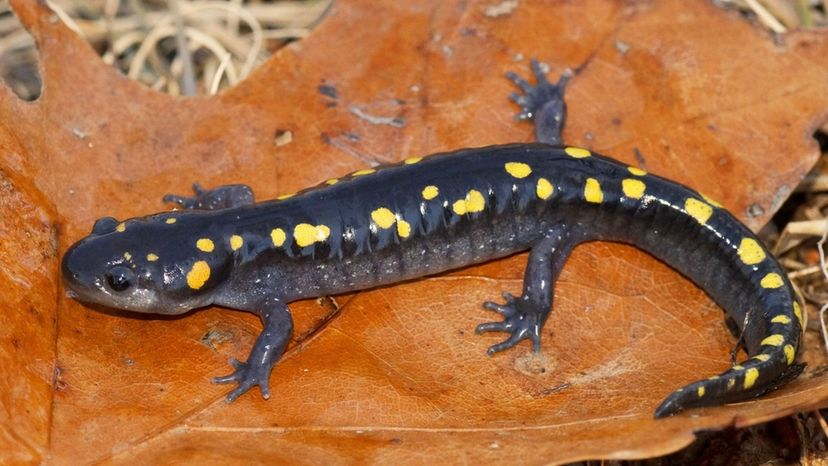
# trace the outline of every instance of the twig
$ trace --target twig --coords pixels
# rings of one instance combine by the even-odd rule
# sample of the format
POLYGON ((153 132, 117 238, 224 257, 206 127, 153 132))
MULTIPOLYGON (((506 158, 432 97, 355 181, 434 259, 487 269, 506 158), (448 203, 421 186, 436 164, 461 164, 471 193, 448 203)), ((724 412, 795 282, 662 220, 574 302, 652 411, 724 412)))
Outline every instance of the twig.
POLYGON ((781 233, 773 249, 774 255, 779 255, 787 251, 800 244, 805 237, 812 237, 821 236, 828 226, 828 219, 819 219, 817 220, 808 220, 791 222, 787 224, 781 233))
POLYGON ((750 9, 755 13, 760 21, 773 31, 780 34, 785 33, 787 30, 772 14, 755 0, 745 0, 750 9))
POLYGON ((81 29, 71 16, 66 13, 61 7, 50 0, 47 0, 47 4, 49 8, 53 11, 64 24, 72 30, 82 37, 84 37, 83 31, 81 29))
MULTIPOLYGON (((117 14, 120 1, 118 0, 105 0, 105 3, 103 7, 103 22, 105 33, 106 48, 104 55, 111 51, 115 38, 114 29, 113 27, 115 18, 117 14)), ((89 38, 90 42, 93 39, 89 38)))
POLYGON ((224 10, 228 12, 233 12, 250 27, 253 40, 250 49, 239 74, 241 78, 246 77, 253 69, 256 63, 257 57, 263 46, 263 34, 261 25, 255 17, 246 10, 236 5, 222 2, 210 1, 197 1, 188 3, 182 5, 182 13, 186 15, 190 15, 203 10, 214 9, 224 10))
POLYGON ((179 0, 169 0, 168 4, 173 15, 175 27, 175 35, 178 58, 182 64, 182 69, 181 84, 182 94, 186 96, 192 96, 196 94, 196 86, 194 69, 192 56, 184 29, 184 24, 180 10, 179 0))
MULTIPOLYGON (((828 228, 826 228, 821 238, 817 244, 822 272, 827 282, 828 282, 828 269, 826 269, 826 262, 824 249, 824 245, 828 236, 828 228)), ((819 311, 819 315, 821 332, 825 345, 824 349, 828 354, 828 332, 826 329, 824 315, 828 307, 828 303, 822 305, 819 311)), ((803 315, 808 315, 803 308, 803 315)))
POLYGON ((790 4, 789 0, 761 0, 762 5, 777 19, 784 24, 787 29, 794 29, 800 26, 801 23, 799 17, 795 8, 790 4))
MULTIPOLYGON (((146 56, 159 40, 163 38, 172 36, 175 32, 175 28, 167 21, 160 24, 153 29, 142 44, 136 53, 133 61, 130 66, 128 73, 129 77, 135 79, 140 71, 146 56)), ((203 46, 210 50, 217 57, 222 57, 229 52, 215 39, 195 28, 185 28, 185 33, 189 40, 193 42, 193 47, 196 48, 203 46)))
POLYGON ((812 14, 808 0, 797 0, 794 5, 797 15, 800 20, 801 25, 807 28, 809 27, 813 27, 814 23, 814 19, 812 14))
POLYGON ((231 56, 228 52, 221 61, 212 79, 212 82, 209 88, 209 95, 213 95, 217 93, 220 84, 225 71, 227 69, 231 59, 231 56))
POLYGON ((822 266, 818 265, 812 265, 814 266, 807 267, 787 274, 789 279, 791 280, 814 274, 820 273, 822 270, 822 266))
MULTIPOLYGON (((240 24, 240 20, 238 14, 234 11, 228 11, 226 21, 228 30, 234 33, 238 32, 240 24)), ((242 7, 242 0, 229 0, 229 2, 240 8, 242 7)))
POLYGON ((819 410, 815 410, 814 413, 821 428, 823 433, 827 438, 828 436, 828 423, 824 418, 819 410))

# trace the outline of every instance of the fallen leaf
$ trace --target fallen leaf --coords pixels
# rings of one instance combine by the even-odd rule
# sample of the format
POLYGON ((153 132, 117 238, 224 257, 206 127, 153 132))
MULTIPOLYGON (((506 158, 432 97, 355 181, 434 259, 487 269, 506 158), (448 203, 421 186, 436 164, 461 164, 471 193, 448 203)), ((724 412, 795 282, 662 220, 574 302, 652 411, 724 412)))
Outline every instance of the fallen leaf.
POLYGON ((721 323, 722 314, 707 296, 676 272, 634 248, 602 243, 579 246, 562 274, 540 356, 525 345, 488 359, 484 349, 499 337, 473 335, 474 325, 490 318, 479 303, 519 289, 526 254, 442 275, 320 302, 308 300, 291 305, 297 321, 294 342, 272 376, 269 402, 251 392, 230 405, 222 400, 228 388, 209 384, 209 377, 228 373, 227 358, 245 356, 261 327, 254 316, 213 307, 178 318, 140 317, 91 309, 63 296, 56 254, 87 233, 96 217, 111 215, 121 219, 162 210, 161 197, 167 192, 185 193, 193 180, 208 185, 249 183, 260 199, 272 198, 369 165, 463 147, 531 140, 531 126, 514 124, 505 70, 527 74, 527 56, 549 63, 553 77, 567 67, 580 70, 569 88, 566 139, 690 185, 720 201, 755 230, 765 223, 819 155, 811 133, 827 118, 824 66, 828 43, 823 32, 789 34, 782 46, 735 15, 703 1, 617 2, 606 0, 527 2, 487 15, 498 2, 340 0, 310 37, 281 50, 238 86, 211 98, 175 98, 158 94, 113 72, 41 2, 16 0, 11 3, 39 46, 44 87, 40 100, 25 104, 0 87, 2 198, 1 292, 9 310, 2 318, 3 425, 2 461, 71 463, 210 462, 400 463, 499 461, 545 464, 592 458, 643 458, 672 452, 692 442, 694 431, 753 424, 824 405, 828 392, 822 371, 812 370, 787 387, 757 401, 694 411, 658 422, 651 418, 658 401, 680 385, 727 368, 732 340, 721 323), (276 145, 277 136, 290 132, 292 141, 276 145))

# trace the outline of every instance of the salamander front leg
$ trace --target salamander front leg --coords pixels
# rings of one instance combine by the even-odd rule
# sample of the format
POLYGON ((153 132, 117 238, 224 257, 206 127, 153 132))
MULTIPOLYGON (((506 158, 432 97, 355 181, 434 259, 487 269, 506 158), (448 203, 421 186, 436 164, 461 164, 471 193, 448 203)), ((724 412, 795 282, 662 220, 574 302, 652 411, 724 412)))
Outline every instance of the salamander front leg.
POLYGON ((190 197, 168 194, 163 197, 163 203, 175 203, 185 209, 216 210, 250 205, 255 202, 253 192, 249 186, 240 184, 220 186, 216 188, 208 190, 204 188, 198 183, 193 184, 194 197, 190 197))
POLYGON ((257 339, 250 354, 244 363, 232 358, 230 362, 235 369, 233 373, 226 376, 213 378, 213 383, 229 383, 238 382, 238 386, 225 397, 230 403, 253 387, 259 385, 263 398, 268 399, 270 395, 269 388, 269 378, 273 365, 282 355, 293 330, 293 321, 286 304, 277 299, 268 299, 262 307, 260 314, 264 324, 263 330, 257 339))
POLYGON ((508 97, 520 106, 521 110, 516 116, 516 120, 534 120, 536 132, 536 141, 556 145, 561 145, 561 133, 566 119, 566 106, 564 96, 566 86, 572 75, 572 71, 568 69, 563 72, 557 83, 553 84, 548 81, 541 65, 537 60, 532 59, 530 65, 536 81, 534 86, 513 72, 509 72, 505 75, 521 90, 523 94, 513 93, 508 97))
POLYGON ((506 340, 490 347, 487 352, 490 356, 497 352, 513 347, 522 340, 532 340, 534 352, 540 351, 540 332, 551 310, 554 285, 566 260, 575 245, 585 240, 583 236, 575 234, 571 229, 563 225, 556 225, 533 247, 530 253, 524 279, 523 292, 520 297, 515 297, 508 293, 504 293, 505 304, 497 304, 493 302, 485 302, 484 307, 503 316, 503 321, 482 323, 476 329, 477 334, 496 331, 509 333, 510 335, 506 340))

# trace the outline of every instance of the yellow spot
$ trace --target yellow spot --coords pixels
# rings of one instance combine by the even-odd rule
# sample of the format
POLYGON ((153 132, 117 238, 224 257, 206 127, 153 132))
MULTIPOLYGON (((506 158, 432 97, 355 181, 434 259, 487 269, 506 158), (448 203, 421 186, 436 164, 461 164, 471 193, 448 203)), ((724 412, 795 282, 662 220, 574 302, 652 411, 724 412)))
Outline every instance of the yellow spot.
POLYGON ((326 240, 330 233, 330 229, 324 225, 320 225, 316 226, 304 223, 295 226, 294 231, 294 237, 297 244, 301 247, 305 247, 317 242, 322 242, 326 240))
POLYGON ((705 393, 705 387, 703 386, 699 386, 697 390, 697 394, 699 398, 703 397, 705 393))
POLYGON ((415 164, 421 161, 422 159, 422 157, 412 157, 404 160, 404 164, 415 164))
POLYGON ((294 229, 294 236, 297 243, 300 247, 304 247, 313 244, 316 240, 316 227, 309 224, 304 223, 296 225, 294 229))
POLYGON ((572 157, 577 158, 583 158, 591 156, 591 152, 586 149, 574 147, 565 147, 565 153, 572 157))
POLYGON ((789 344, 783 347, 783 350, 786 356, 788 366, 789 365, 790 365, 794 362, 795 358, 795 350, 793 346, 789 344))
POLYGON ((317 228, 317 241, 319 242, 323 242, 329 238, 330 234, 330 229, 328 226, 324 225, 317 225, 316 230, 317 228))
POLYGON ((756 381, 759 375, 759 370, 756 368, 750 368, 746 370, 744 378, 744 389, 748 389, 752 388, 756 381))
POLYGON ((371 174, 376 172, 376 170, 374 169, 363 169, 352 173, 351 176, 361 176, 371 174))
POLYGON ((760 345, 776 346, 777 347, 781 345, 784 341, 783 335, 779 334, 775 334, 770 336, 769 336, 764 339, 760 342, 760 345))
POLYGON ((632 174, 636 176, 644 176, 648 173, 644 170, 636 167, 629 166, 631 167, 628 167, 628 171, 632 174))
POLYGON ((128 252, 124 252, 123 256, 125 260, 129 261, 130 260, 132 259, 132 255, 128 252))
POLYGON ((116 226, 115 231, 120 232, 124 232, 126 228, 126 227, 125 223, 121 222, 116 226))
POLYGON ((325 181, 325 184, 329 185, 333 185, 337 183, 338 183, 339 180, 336 178, 332 178, 325 181))
POLYGON ((622 188, 625 195, 626 196, 633 199, 639 199, 643 196, 646 186, 642 181, 635 179, 624 179, 622 182, 622 188))
POLYGON ((284 200, 292 197, 295 196, 296 193, 289 193, 291 194, 287 194, 277 197, 277 200, 284 200))
POLYGON ((478 190, 470 190, 464 199, 455 201, 452 206, 453 211, 458 215, 462 215, 466 213, 474 213, 483 211, 485 207, 485 198, 478 190))
POLYGON ((466 213, 466 207, 465 200, 457 200, 459 201, 455 201, 452 205, 452 210, 458 215, 462 215, 466 213))
POLYGON ((402 238, 406 238, 410 236, 411 231, 411 227, 409 223, 402 219, 397 219, 397 231, 398 235, 402 238))
POLYGON ((154 262, 158 260, 159 258, 160 257, 153 253, 149 253, 146 257, 147 261, 152 262, 154 262))
POLYGON ((727 387, 728 390, 732 389, 735 385, 736 379, 734 378, 732 378, 728 380, 727 387))
POLYGON ((714 206, 714 207, 721 208, 723 207, 721 203, 718 202, 706 195, 702 193, 699 193, 706 202, 714 206))
POLYGON ((540 199, 545 200, 552 196, 554 191, 554 187, 551 182, 544 178, 539 178, 537 182, 536 189, 536 194, 540 199))
POLYGON ((753 238, 743 238, 738 248, 737 252, 743 263, 747 265, 754 265, 760 263, 765 259, 766 255, 764 251, 758 243, 753 238))
POLYGON ((176 223, 177 219, 172 217, 165 219, 165 223, 169 224, 173 224, 176 223))
POLYGON ((717 380, 721 377, 717 376, 719 375, 716 375, 709 377, 708 380, 717 380))
POLYGON ((765 288, 774 289, 783 286, 783 281, 780 275, 776 273, 769 273, 764 276, 760 282, 761 287, 765 288))
POLYGON ((800 327, 804 328, 803 317, 803 315, 799 303, 795 301, 793 304, 793 311, 798 320, 800 327))
POLYGON ((204 238, 197 240, 196 244, 196 248, 204 252, 213 252, 215 248, 212 240, 204 238))
POLYGON ((768 361, 770 358, 771 357, 767 354, 760 354, 755 356, 752 358, 763 362, 764 362, 768 361))
POLYGON ((210 276, 211 271, 207 261, 198 261, 193 264, 191 269, 186 276, 188 286, 192 289, 199 289, 206 283, 210 276))
POLYGON ((532 173, 532 169, 528 164, 517 162, 509 162, 504 165, 506 171, 512 176, 516 178, 520 179, 524 178, 528 176, 532 173))
POLYGON ((232 250, 235 251, 242 247, 243 243, 244 243, 243 238, 239 235, 232 235, 230 239, 230 245, 232 250))
POLYGON ((791 321, 791 319, 785 315, 778 315, 771 319, 772 324, 773 323, 778 323, 788 325, 791 321))
POLYGON ((281 247, 284 243, 286 239, 286 234, 284 230, 280 228, 276 228, 272 230, 270 235, 273 243, 276 247, 281 247))
POLYGON ((438 196, 439 192, 439 190, 436 186, 432 185, 430 185, 425 187, 422 191, 422 197, 426 200, 431 200, 438 196))
POLYGON ((741 365, 734 365, 733 367, 732 365, 732 370, 739 371, 745 370, 743 369, 745 368, 741 365))
POLYGON ((394 225, 396 218, 393 213, 388 208, 382 207, 372 211, 371 216, 372 221, 380 227, 380 228, 387 229, 394 225))
POLYGON ((713 213, 713 208, 709 205, 696 199, 688 198, 685 202, 684 210, 692 217, 700 223, 700 224, 705 225, 713 213))
POLYGON ((584 193, 586 201, 592 203, 601 203, 603 200, 603 193, 600 184, 597 179, 593 178, 588 178, 586 181, 584 193))
POLYGON ((470 190, 467 194, 465 200, 466 207, 466 211, 470 213, 480 212, 484 210, 485 206, 485 199, 479 191, 475 190, 470 190))

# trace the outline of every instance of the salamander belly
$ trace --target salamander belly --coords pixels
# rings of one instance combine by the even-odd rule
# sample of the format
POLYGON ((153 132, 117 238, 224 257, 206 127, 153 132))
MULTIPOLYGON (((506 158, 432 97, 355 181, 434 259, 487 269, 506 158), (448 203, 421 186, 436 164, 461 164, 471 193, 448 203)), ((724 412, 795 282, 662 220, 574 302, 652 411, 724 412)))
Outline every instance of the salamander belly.
POLYGON ((473 228, 463 225, 437 232, 432 236, 413 239, 400 247, 382 249, 371 254, 360 254, 342 258, 332 258, 312 264, 300 261, 280 265, 280 278, 291 284, 290 289, 295 289, 297 294, 291 295, 292 299, 347 292, 394 283, 437 273, 506 256, 529 248, 537 239, 547 221, 535 218, 525 218, 523 222, 496 218, 479 221, 473 228))

